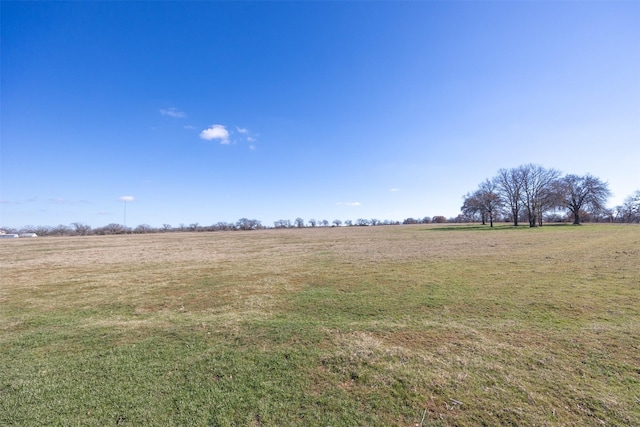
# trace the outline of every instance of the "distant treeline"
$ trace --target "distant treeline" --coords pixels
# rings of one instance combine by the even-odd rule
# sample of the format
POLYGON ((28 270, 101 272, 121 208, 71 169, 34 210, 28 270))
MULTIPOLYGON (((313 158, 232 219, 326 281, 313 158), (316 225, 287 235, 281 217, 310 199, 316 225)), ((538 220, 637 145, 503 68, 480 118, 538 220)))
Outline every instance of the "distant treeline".
POLYGON ((156 227, 146 224, 142 224, 132 228, 121 224, 113 223, 100 227, 93 228, 88 224, 76 222, 69 225, 47 226, 26 226, 19 229, 7 228, 1 230, 8 234, 15 234, 34 233, 40 236, 75 236, 98 235, 133 234, 184 232, 208 232, 267 229, 332 227, 349 226, 382 226, 406 224, 418 224, 455 222, 456 218, 447 218, 443 216, 436 216, 432 218, 426 217, 420 219, 408 218, 401 222, 397 221, 359 218, 355 221, 349 220, 342 221, 337 219, 333 221, 310 219, 306 222, 300 217, 293 221, 289 220, 279 220, 274 222, 273 226, 266 226, 256 219, 241 218, 236 223, 220 222, 210 225, 202 225, 198 223, 184 224, 175 227, 169 224, 164 224, 160 227, 156 227))

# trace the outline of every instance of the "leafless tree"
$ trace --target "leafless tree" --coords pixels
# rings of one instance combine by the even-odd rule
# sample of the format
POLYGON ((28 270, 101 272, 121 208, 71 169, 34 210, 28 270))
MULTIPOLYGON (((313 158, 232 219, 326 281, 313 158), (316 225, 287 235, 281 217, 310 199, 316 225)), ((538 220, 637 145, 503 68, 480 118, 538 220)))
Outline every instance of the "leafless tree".
POLYGON ((547 169, 541 166, 533 164, 528 164, 519 167, 522 177, 522 184, 521 201, 526 211, 530 227, 535 227, 542 224, 543 216, 544 212, 558 205, 558 196, 556 183, 561 173, 555 169, 547 169))
POLYGON ((503 201, 508 207, 512 217, 513 225, 517 227, 521 209, 521 204, 523 181, 522 168, 513 168, 511 169, 500 169, 495 179, 500 194, 503 201))
POLYGON ((69 235, 70 234, 72 230, 69 226, 61 224, 59 225, 50 229, 50 234, 53 235, 58 236, 62 236, 69 235))
POLYGON ((503 202, 498 192, 498 186, 495 180, 486 179, 480 186, 478 191, 483 208, 490 221, 490 227, 493 227, 494 221, 498 216, 503 205, 503 202))
POLYGON ((313 219, 309 219, 309 221, 308 221, 311 227, 316 227, 317 223, 317 220, 312 218, 313 219))
POLYGON ((101 228, 103 229, 102 230, 103 234, 122 234, 126 233, 128 229, 124 226, 125 225, 115 223, 111 223, 101 228))
POLYGON ((635 193, 627 197, 624 201, 623 205, 617 207, 618 212, 618 216, 622 221, 631 223, 636 222, 640 222, 640 190, 637 190, 635 193))
POLYGON ((336 226, 338 227, 342 225, 342 221, 338 219, 336 219, 331 223, 333 223, 335 227, 336 226))
POLYGON ((463 215, 473 221, 479 218, 481 221, 482 225, 486 225, 486 212, 482 206, 482 202, 479 195, 477 191, 471 194, 467 193, 463 198, 463 204, 461 208, 463 215))
POLYGON ((488 219, 491 227, 493 227, 494 221, 500 213, 503 202, 498 191, 498 185, 496 181, 487 179, 481 183, 478 189, 472 194, 467 194, 464 198, 462 209, 463 214, 473 217, 479 213, 483 225, 486 224, 486 219, 488 219))
POLYGON ((88 225, 80 222, 75 222, 71 224, 76 235, 84 236, 90 234, 91 232, 91 226, 88 225))
POLYGON ((301 218, 299 217, 295 219, 294 223, 297 228, 303 228, 304 226, 304 220, 301 218))
POLYGON ((151 233, 155 231, 153 227, 147 224, 141 224, 134 228, 133 233, 140 234, 142 234, 151 233))
POLYGON ((277 228, 290 228, 291 226, 291 224, 290 220, 286 219, 288 220, 281 219, 274 222, 274 227, 277 228))
POLYGON ((236 226, 238 229, 243 230, 251 230, 263 228, 259 220, 253 219, 241 218, 241 219, 237 221, 236 226))
POLYGON ((582 210, 589 210, 592 215, 598 213, 605 208, 607 200, 611 194, 607 183, 603 182, 598 178, 588 174, 583 176, 579 176, 571 174, 563 177, 558 183, 558 189, 561 195, 562 204, 569 210, 573 217, 575 225, 580 225, 582 210))

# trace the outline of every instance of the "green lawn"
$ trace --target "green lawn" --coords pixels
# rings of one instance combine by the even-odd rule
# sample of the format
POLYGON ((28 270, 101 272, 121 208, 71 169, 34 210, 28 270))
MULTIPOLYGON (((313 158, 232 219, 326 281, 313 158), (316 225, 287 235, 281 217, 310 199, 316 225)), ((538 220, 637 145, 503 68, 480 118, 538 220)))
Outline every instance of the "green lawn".
POLYGON ((0 425, 96 425, 347 426, 640 425, 640 227, 631 225, 547 226, 540 227, 416 226, 348 227, 230 232, 22 239, 0 241, 0 425))

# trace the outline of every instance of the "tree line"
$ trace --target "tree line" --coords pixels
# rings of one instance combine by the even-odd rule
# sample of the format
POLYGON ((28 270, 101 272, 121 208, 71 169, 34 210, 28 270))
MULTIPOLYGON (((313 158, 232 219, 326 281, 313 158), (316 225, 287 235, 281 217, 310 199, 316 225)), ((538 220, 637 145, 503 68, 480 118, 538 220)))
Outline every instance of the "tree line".
POLYGON ((640 222, 640 189, 626 199, 624 204, 611 209, 605 206, 611 194, 608 184, 597 177, 590 175, 562 174, 559 170, 534 164, 527 164, 509 169, 500 169, 496 175, 481 182, 476 190, 463 196, 463 204, 461 208, 463 220, 470 221, 480 221, 484 224, 489 223, 492 228, 494 222, 502 220, 512 222, 514 226, 526 221, 530 227, 542 226, 544 220, 569 221, 577 225, 584 221, 633 222, 640 222))
MULTIPOLYGON (((220 222, 210 225, 202 225, 197 223, 175 225, 165 224, 157 228, 147 224, 141 224, 133 228, 117 223, 111 223, 104 226, 94 228, 87 224, 80 222, 75 222, 69 225, 47 226, 36 226, 28 225, 19 229, 5 228, 1 231, 10 234, 21 234, 34 233, 40 236, 77 236, 100 235, 136 234, 182 232, 205 232, 224 231, 255 230, 273 228, 279 229, 286 228, 304 228, 352 226, 376 226, 409 224, 428 223, 432 221, 428 216, 420 220, 409 218, 402 222, 397 221, 359 218, 355 221, 349 220, 342 221, 338 219, 332 221, 311 219, 306 222, 301 218, 296 218, 293 222, 289 220, 277 220, 272 227, 263 225, 261 221, 254 219, 242 218, 235 222, 220 222)), ((433 218, 433 222, 447 222, 444 216, 438 216, 433 218)))
POLYGON ((199 223, 181 224, 174 226, 166 223, 159 227, 155 227, 147 224, 141 224, 133 228, 117 223, 111 223, 104 226, 94 228, 87 224, 80 222, 75 222, 69 225, 47 226, 36 226, 28 225, 19 229, 5 228, 1 231, 10 234, 23 234, 34 233, 40 236, 77 236, 100 235, 136 234, 182 232, 203 232, 253 230, 268 229, 340 227, 365 226, 379 226, 459 222, 459 218, 447 218, 443 216, 425 217, 419 218, 410 217, 400 221, 359 218, 355 220, 343 220, 336 219, 331 222, 325 219, 319 220, 312 218, 307 221, 299 217, 294 220, 282 219, 273 222, 273 226, 263 225, 261 221, 254 219, 242 218, 235 222, 220 222, 209 225, 203 225, 199 223))
POLYGON ((311 219, 307 221, 299 217, 294 220, 282 219, 273 222, 273 226, 266 226, 256 219, 242 218, 235 222, 220 222, 210 225, 202 225, 198 223, 182 224, 176 227, 166 223, 157 228, 144 223, 133 228, 116 223, 94 228, 82 222, 75 222, 69 225, 47 226, 25 226, 19 229, 5 228, 0 231, 10 234, 35 233, 39 236, 78 236, 97 235, 221 231, 318 227, 363 226, 380 226, 408 224, 483 222, 492 225, 497 221, 512 222, 515 227, 522 222, 528 223, 530 227, 542 226, 543 222, 572 222, 579 225, 582 221, 640 223, 640 190, 636 191, 625 199, 622 205, 607 209, 606 203, 611 194, 607 183, 589 174, 581 176, 572 174, 562 175, 557 169, 548 169, 532 163, 509 169, 500 169, 494 177, 482 181, 476 190, 464 195, 460 216, 448 218, 441 216, 410 218, 400 221, 358 218, 354 221, 336 219, 332 221, 311 219))

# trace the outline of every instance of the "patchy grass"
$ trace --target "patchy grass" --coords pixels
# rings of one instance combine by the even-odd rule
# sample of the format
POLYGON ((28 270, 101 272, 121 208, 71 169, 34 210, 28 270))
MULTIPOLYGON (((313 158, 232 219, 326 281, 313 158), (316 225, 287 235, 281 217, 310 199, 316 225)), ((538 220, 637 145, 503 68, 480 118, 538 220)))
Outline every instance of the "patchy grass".
POLYGON ((0 425, 396 425, 400 426, 553 425, 640 425, 640 226, 590 225, 579 227, 516 228, 500 225, 491 231, 488 227, 386 226, 65 238, 18 239, 0 243, 0 425))

